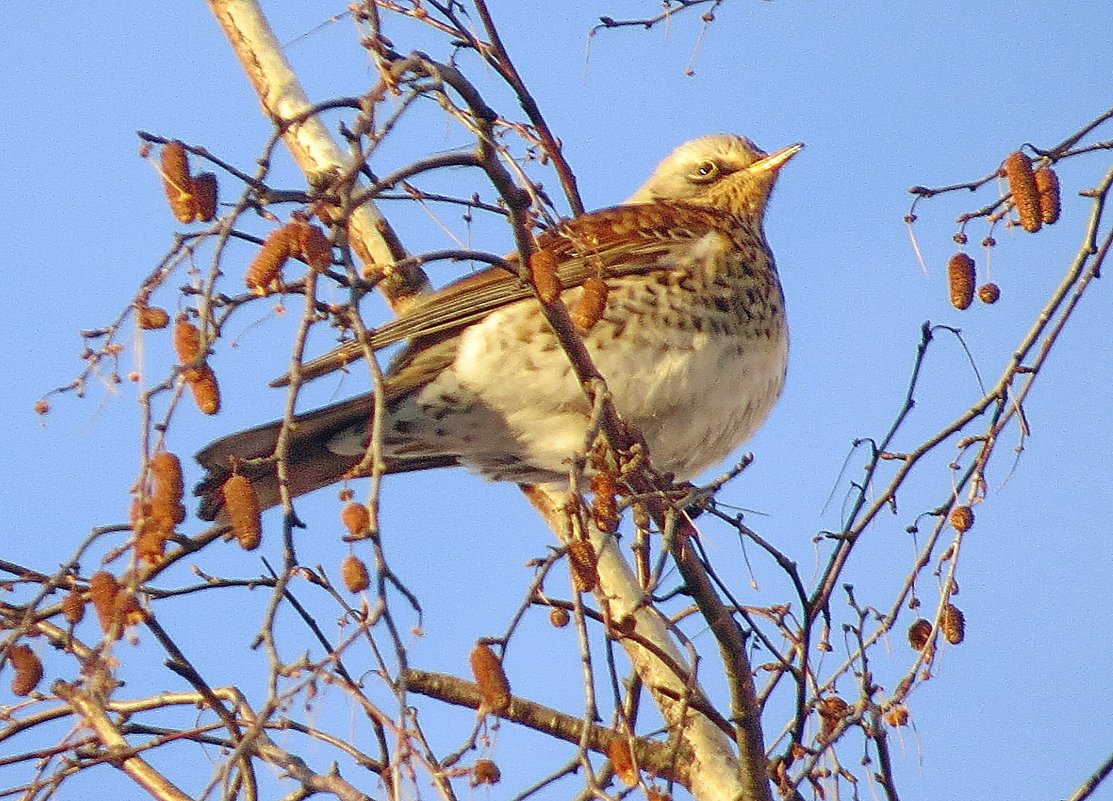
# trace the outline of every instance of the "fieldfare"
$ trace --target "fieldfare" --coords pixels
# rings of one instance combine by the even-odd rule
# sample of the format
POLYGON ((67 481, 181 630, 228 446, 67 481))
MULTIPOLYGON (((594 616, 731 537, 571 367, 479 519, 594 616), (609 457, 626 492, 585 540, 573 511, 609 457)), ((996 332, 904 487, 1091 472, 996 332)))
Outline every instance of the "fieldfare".
MULTIPOLYGON (((620 418, 641 432, 655 468, 685 481, 719 462, 754 433, 770 412, 784 385, 789 341, 782 289, 763 230, 764 213, 780 168, 803 147, 798 143, 767 155, 745 137, 714 134, 684 144, 662 162, 651 177, 625 204, 579 216, 537 236, 536 248, 555 257, 563 301, 573 308, 590 277, 602 277, 608 289, 603 314, 582 337, 593 362, 605 379, 620 418)), ((490 268, 435 291, 369 335, 372 349, 408 342, 386 371, 381 453, 387 474, 462 464, 488 478, 527 484, 566 482, 572 457, 583 450, 590 406, 531 289, 506 269, 490 268)), ((289 436, 287 462, 288 489, 295 497, 344 479, 363 459, 369 438, 372 396, 366 394, 295 417, 289 436)), ((222 505, 220 487, 236 461, 272 457, 281 424, 276 422, 225 437, 209 445, 196 457, 209 472, 198 488, 202 517, 213 520, 222 505)), ((264 509, 280 502, 275 463, 264 461, 241 469, 254 483, 264 509)), ((359 346, 350 344, 305 366, 304 376, 314 377, 358 358, 359 346)))

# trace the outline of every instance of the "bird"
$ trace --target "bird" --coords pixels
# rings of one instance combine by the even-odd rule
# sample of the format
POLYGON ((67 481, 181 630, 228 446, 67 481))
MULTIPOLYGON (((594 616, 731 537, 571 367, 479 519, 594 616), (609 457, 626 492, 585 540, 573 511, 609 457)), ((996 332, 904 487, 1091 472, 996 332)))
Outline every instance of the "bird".
MULTIPOLYGON (((581 337, 622 421, 640 431, 655 469, 683 482, 720 463, 763 424, 784 389, 790 340, 783 291, 762 223, 779 170, 804 147, 800 142, 766 154, 745 136, 716 133, 685 142, 662 161, 645 183, 621 205, 575 216, 536 235, 536 248, 554 257, 563 301, 573 309, 592 276, 606 283, 605 308, 581 337)), ((566 486, 573 458, 584 451, 591 406, 533 291, 510 270, 492 266, 423 296, 394 319, 371 331, 367 343, 374 350, 406 342, 383 375, 382 472, 391 474, 462 464, 490 480, 566 486)), ((295 416, 287 434, 286 483, 292 497, 348 479, 367 451, 376 399, 369 393, 295 416)), ((222 507, 221 485, 236 470, 251 479, 263 509, 280 504, 279 480, 273 455, 283 423, 278 421, 218 439, 196 455, 207 473, 196 489, 202 519, 216 520, 222 507)), ((363 352, 357 341, 305 364, 301 376, 309 379, 339 369, 363 352)))

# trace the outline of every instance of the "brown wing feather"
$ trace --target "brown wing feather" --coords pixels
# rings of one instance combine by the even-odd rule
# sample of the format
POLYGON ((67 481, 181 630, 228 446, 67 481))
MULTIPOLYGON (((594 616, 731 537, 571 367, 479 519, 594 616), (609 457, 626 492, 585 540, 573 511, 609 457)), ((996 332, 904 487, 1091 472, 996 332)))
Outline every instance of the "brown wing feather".
MULTIPOLYGON (((604 209, 575 218, 538 237, 538 247, 551 253, 559 260, 558 273, 563 288, 577 287, 601 270, 604 278, 651 272, 663 269, 661 258, 679 243, 696 239, 711 230, 730 230, 730 217, 711 208, 675 203, 648 203, 604 209)), ((426 297, 394 320, 371 332, 369 343, 374 351, 403 340, 455 331, 473 323, 494 310, 533 296, 533 290, 519 281, 516 275, 500 268, 490 268, 452 283, 426 297)), ((353 341, 302 365, 301 377, 308 381, 343 368, 364 356, 361 344, 353 341)), ((272 382, 273 387, 288 385, 289 375, 272 382)))

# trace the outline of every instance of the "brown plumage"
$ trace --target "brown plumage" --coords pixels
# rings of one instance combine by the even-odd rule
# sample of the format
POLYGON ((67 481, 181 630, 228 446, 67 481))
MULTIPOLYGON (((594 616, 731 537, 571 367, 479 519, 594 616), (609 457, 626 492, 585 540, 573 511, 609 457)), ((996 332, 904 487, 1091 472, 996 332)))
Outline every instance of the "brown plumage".
MULTIPOLYGON (((803 146, 794 145, 767 156, 742 136, 718 135, 691 141, 670 155, 626 205, 586 214, 539 236, 536 247, 554 258, 562 301, 575 310, 588 280, 601 277, 606 284, 602 311, 583 336, 589 354, 606 379, 619 414, 643 434, 656 467, 686 479, 719 462, 758 428, 781 392, 786 368, 788 338, 781 286, 761 227, 765 208, 779 169, 803 146)), ((572 455, 581 451, 590 408, 530 289, 509 272, 493 268, 460 280, 430 295, 370 334, 368 345, 376 350, 401 341, 409 342, 386 371, 383 455, 387 473, 463 464, 492 479, 529 483, 564 482, 572 455)), ((288 445, 289 490, 296 496, 340 480, 363 459, 373 406, 370 394, 298 416, 288 445)), ((272 423, 216 441, 197 456, 209 473, 196 491, 202 498, 201 516, 211 520, 220 510, 219 488, 235 461, 272 456, 280 424, 272 423)), ((361 344, 351 343, 302 366, 304 379, 327 374, 361 358, 361 344)), ((278 482, 273 464, 239 467, 254 483, 264 509, 279 502, 278 482)))

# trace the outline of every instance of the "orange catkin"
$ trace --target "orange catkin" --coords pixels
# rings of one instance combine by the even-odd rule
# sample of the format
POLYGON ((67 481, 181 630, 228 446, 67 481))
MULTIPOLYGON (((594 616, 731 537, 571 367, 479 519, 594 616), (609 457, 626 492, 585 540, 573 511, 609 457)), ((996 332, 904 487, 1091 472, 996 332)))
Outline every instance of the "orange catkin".
POLYGON ((299 249, 298 242, 299 234, 297 224, 292 223, 272 231, 267 237, 258 253, 247 270, 245 281, 248 288, 258 295, 266 295, 274 281, 281 279, 281 271, 289 257, 299 249))
POLYGON ((571 316, 574 323, 583 334, 589 331, 601 320, 605 311, 609 290, 602 278, 594 276, 587 279, 583 285, 583 292, 574 309, 571 316))
POLYGON ((963 642, 965 635, 965 617, 959 608, 948 602, 944 607, 940 622, 940 627, 948 642, 956 645, 963 642))
POLYGON ((607 745, 607 753, 615 773, 623 783, 629 786, 635 786, 638 782, 638 773, 628 738, 621 736, 614 736, 607 745))
POLYGON ((569 566, 573 581, 573 585, 578 592, 591 592, 596 586, 598 579, 596 566, 597 558, 592 544, 585 540, 575 540, 568 545, 569 566))
POLYGON ((1005 174, 1022 227, 1027 231, 1033 233, 1038 231, 1042 224, 1038 192, 1034 175, 1029 158, 1020 151, 1009 154, 1004 163, 1005 174))
POLYGON ((499 715, 505 714, 509 709, 512 698, 509 682, 500 661, 488 644, 480 642, 476 645, 470 656, 471 668, 477 683, 481 702, 481 708, 492 714, 499 715))
POLYGON ((367 589, 370 583, 368 569, 363 560, 353 554, 349 554, 343 561, 341 569, 342 578, 349 592, 358 593, 367 589))
POLYGON ((953 255, 948 262, 948 272, 951 302, 958 310, 964 310, 970 306, 973 300, 975 284, 975 264, 973 259, 965 253, 960 252, 953 255))
POLYGON ((116 578, 111 573, 102 570, 95 573, 90 577, 89 585, 90 597, 102 629, 107 634, 112 628, 114 618, 116 597, 120 590, 120 586, 116 578))
POLYGON ((991 305, 997 302, 1000 298, 1001 294, 1000 287, 995 283, 990 282, 982 285, 978 289, 978 297, 983 304, 991 305))
POLYGON ((237 473, 232 475, 223 485, 222 490, 226 510, 231 526, 233 534, 243 549, 252 551, 260 545, 262 532, 259 503, 255 488, 247 477, 237 473))
POLYGON ((304 259, 313 270, 321 273, 332 265, 332 246, 330 241, 319 226, 305 223, 301 223, 298 228, 299 234, 299 249, 304 259))
POLYGON ((341 513, 341 519, 348 532, 348 540, 364 539, 367 535, 371 524, 369 511, 366 505, 354 501, 345 505, 341 513))
POLYGON ((975 518, 971 507, 966 505, 958 505, 953 508, 950 514, 950 522, 953 528, 960 533, 966 532, 973 526, 975 518))
POLYGON ((196 363, 202 355, 200 330, 183 315, 178 317, 174 331, 174 346, 180 362, 188 367, 196 363))
POLYGON ((17 696, 28 696, 40 682, 43 676, 43 666, 41 661, 29 645, 23 643, 15 644, 10 650, 8 658, 16 673, 11 685, 12 693, 17 696))
POLYGON ((139 328, 145 330, 155 330, 165 328, 169 323, 169 315, 165 309, 155 306, 139 305, 136 311, 136 321, 139 328))
POLYGON ((1061 205, 1060 187, 1058 177, 1053 168, 1048 165, 1035 171, 1034 178, 1038 194, 1038 199, 1041 221, 1048 225, 1056 223, 1060 217, 1061 205))
POLYGON ((548 251, 542 250, 532 254, 530 258, 530 267, 532 279, 540 300, 547 305, 551 304, 556 301, 560 294, 562 287, 557 271, 558 265, 556 257, 548 251))
POLYGON ((208 222, 215 218, 218 205, 218 185, 216 175, 210 172, 206 172, 198 175, 192 179, 193 210, 196 220, 208 222))
POLYGON ((501 772, 496 763, 489 759, 482 758, 477 760, 473 769, 473 773, 472 784, 476 786, 485 784, 490 785, 498 783, 501 779, 501 772))
POLYGON ((218 413, 221 407, 221 400, 219 386, 214 372, 208 364, 202 364, 200 368, 188 371, 187 376, 196 404, 202 413, 209 415, 214 415, 218 413))
POLYGON ((195 214, 193 196, 193 183, 189 170, 188 157, 182 143, 176 140, 168 143, 162 148, 161 165, 164 188, 167 199, 172 211, 180 223, 194 222, 195 214))
POLYGON ((82 593, 78 589, 73 589, 63 598, 62 605, 63 616, 70 625, 76 625, 80 623, 84 617, 86 604, 82 593))

